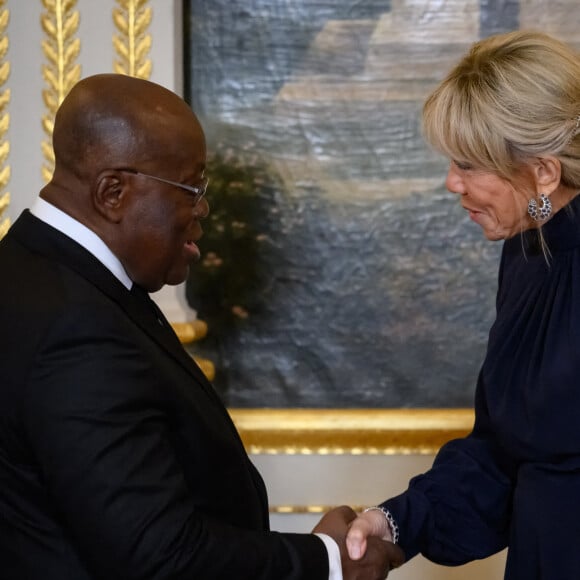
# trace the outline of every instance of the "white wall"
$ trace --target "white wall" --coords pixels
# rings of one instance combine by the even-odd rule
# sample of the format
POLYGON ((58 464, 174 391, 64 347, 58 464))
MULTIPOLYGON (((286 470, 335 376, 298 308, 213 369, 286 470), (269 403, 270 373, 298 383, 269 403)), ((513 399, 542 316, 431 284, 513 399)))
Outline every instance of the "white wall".
MULTIPOLYGON (((268 486, 272 505, 334 505, 346 503, 362 506, 375 503, 403 490, 410 476, 427 469, 433 458, 425 455, 379 456, 254 455, 253 459, 263 474, 268 486)), ((41 143, 46 137, 41 126, 41 119, 45 111, 41 93, 45 85, 40 71, 44 58, 41 48, 42 32, 39 20, 44 9, 41 0, 10 0, 7 4, 10 14, 9 34, 10 48, 7 58, 11 63, 11 73, 8 85, 11 90, 9 141, 11 145, 10 163, 13 176, 9 188, 12 198, 8 213, 12 221, 34 200, 43 184, 41 174, 42 158, 41 143)), ((181 2, 177 0, 150 0, 154 15, 150 31, 154 39, 150 56, 153 66, 151 79, 182 94, 181 23, 181 2)), ((79 0, 76 7, 81 16, 78 35, 81 39, 82 47, 78 61, 82 66, 82 76, 111 71, 114 56, 112 37, 115 33, 111 13, 116 4, 113 0, 79 0)), ((478 579, 501 578, 504 558, 502 554, 489 560, 454 569, 438 567, 418 558, 391 575, 401 580, 478 579)), ((165 289, 155 297, 172 322, 181 322, 196 315, 184 306, 183 286, 165 289)), ((318 519, 318 515, 272 515, 272 527, 279 530, 310 531, 318 519)))

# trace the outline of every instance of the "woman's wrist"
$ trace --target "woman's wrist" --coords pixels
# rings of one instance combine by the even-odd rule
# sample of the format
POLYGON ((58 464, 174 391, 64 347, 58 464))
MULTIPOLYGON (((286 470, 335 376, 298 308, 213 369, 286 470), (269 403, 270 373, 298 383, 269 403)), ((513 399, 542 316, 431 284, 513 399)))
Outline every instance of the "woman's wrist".
POLYGON ((376 511, 381 513, 384 520, 387 525, 382 528, 385 530, 385 534, 383 535, 382 539, 389 541, 397 545, 399 538, 399 529, 397 524, 394 518, 389 510, 380 506, 373 506, 365 509, 362 513, 367 513, 372 511, 376 511))

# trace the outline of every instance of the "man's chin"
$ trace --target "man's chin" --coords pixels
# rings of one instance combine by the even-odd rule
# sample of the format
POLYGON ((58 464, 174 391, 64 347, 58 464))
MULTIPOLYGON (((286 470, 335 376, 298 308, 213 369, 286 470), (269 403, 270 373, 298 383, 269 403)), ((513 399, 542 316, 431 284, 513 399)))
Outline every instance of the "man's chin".
POLYGON ((176 286, 181 284, 185 282, 188 277, 190 268, 188 264, 184 269, 178 272, 172 272, 167 278, 164 285, 172 286, 176 286))

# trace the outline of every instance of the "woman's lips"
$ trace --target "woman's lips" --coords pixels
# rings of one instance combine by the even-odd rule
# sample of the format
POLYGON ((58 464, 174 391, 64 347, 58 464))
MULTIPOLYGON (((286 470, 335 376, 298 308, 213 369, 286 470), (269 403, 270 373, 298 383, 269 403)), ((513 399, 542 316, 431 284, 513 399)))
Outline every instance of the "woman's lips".
POLYGON ((482 212, 469 208, 465 207, 464 208, 468 213, 471 220, 477 222, 479 217, 482 213, 482 212))

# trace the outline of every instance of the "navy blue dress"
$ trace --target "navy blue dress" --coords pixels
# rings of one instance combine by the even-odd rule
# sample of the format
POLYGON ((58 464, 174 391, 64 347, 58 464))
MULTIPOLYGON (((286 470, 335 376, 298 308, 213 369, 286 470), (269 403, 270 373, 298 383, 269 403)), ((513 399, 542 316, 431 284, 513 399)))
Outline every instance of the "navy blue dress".
POLYGON ((412 480, 406 492, 381 504, 392 512, 400 526, 400 543, 408 559, 420 552, 429 559, 442 564, 457 565, 488 556, 509 546, 505 578, 511 580, 567 580, 580 578, 580 196, 558 213, 543 228, 543 235, 551 254, 547 264, 535 229, 505 241, 501 259, 495 321, 490 332, 487 353, 477 381, 474 430, 465 438, 451 441, 440 450, 431 469, 412 480))

